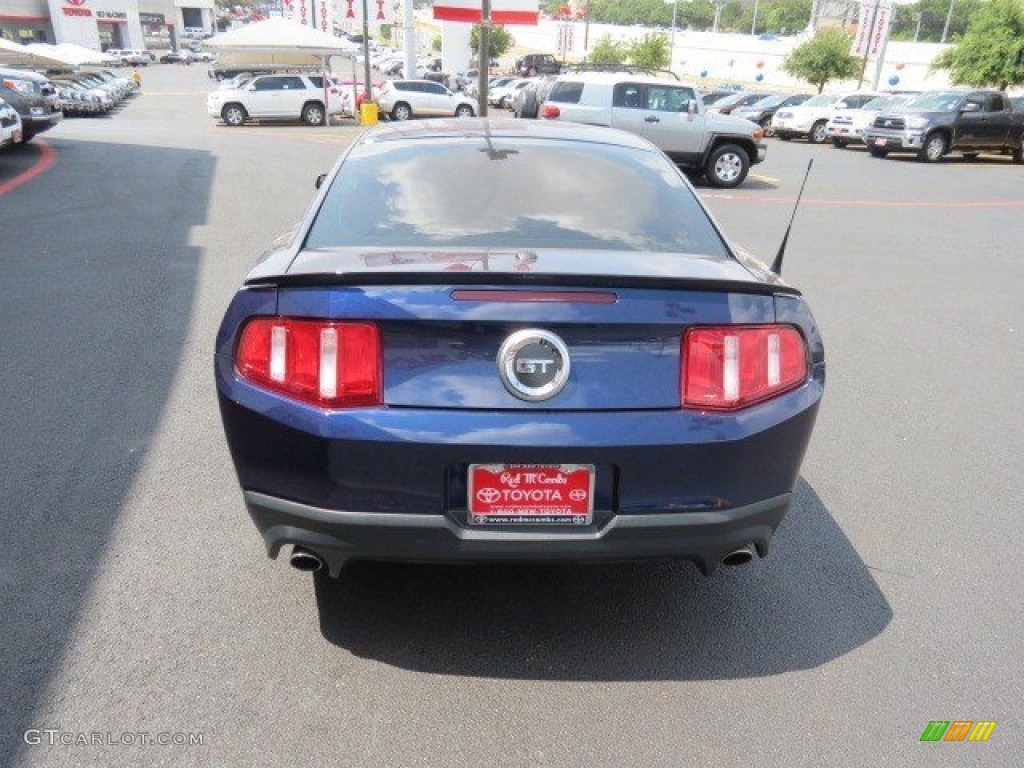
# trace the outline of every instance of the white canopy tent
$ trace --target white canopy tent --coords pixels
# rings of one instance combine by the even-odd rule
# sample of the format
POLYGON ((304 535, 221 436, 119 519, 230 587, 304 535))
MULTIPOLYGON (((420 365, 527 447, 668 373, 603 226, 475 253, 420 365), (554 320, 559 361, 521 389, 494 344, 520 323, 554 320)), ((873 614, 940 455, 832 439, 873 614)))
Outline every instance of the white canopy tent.
POLYGON ((77 65, 91 65, 112 66, 121 64, 120 59, 102 52, 72 43, 61 43, 51 46, 54 51, 68 59, 75 61, 77 65))
POLYGON ((206 45, 218 52, 218 58, 230 57, 231 61, 242 61, 246 63, 269 65, 279 64, 283 66, 328 65, 331 57, 336 56, 352 57, 359 51, 359 47, 348 41, 284 18, 271 18, 214 36, 206 41, 206 45))
POLYGON ((45 50, 38 50, 34 47, 40 44, 34 44, 30 46, 25 46, 0 38, 0 64, 19 67, 38 68, 65 68, 69 65, 65 58, 51 51, 45 50))

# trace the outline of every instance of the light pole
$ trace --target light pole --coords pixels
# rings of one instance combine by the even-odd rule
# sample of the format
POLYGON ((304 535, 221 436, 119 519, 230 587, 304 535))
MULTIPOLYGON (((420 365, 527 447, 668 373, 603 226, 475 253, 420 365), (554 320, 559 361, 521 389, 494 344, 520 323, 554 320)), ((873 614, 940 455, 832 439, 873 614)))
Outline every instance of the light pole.
POLYGON ((758 14, 759 6, 759 0, 755 0, 753 13, 753 17, 751 29, 751 36, 754 36, 756 33, 756 26, 758 14))
POLYGON ((950 0, 950 4, 940 41, 940 43, 945 43, 947 39, 954 12, 955 4, 955 0, 950 0))
POLYGON ((673 10, 671 24, 670 49, 670 58, 669 67, 671 70, 674 60, 674 55, 675 39, 677 22, 678 0, 673 0, 673 10))

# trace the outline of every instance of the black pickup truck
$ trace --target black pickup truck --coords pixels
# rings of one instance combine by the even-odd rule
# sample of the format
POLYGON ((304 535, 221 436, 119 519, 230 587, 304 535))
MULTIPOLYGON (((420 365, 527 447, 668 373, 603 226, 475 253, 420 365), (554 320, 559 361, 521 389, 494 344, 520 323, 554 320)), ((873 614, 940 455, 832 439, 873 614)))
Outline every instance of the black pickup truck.
POLYGON ((865 140, 869 153, 874 157, 883 157, 892 152, 913 152, 924 162, 936 162, 952 151, 958 151, 968 158, 976 157, 980 153, 1009 153, 1016 163, 1024 162, 1024 112, 1014 110, 1008 97, 1002 92, 990 90, 944 90, 923 93, 897 109, 879 114, 865 133, 865 140))

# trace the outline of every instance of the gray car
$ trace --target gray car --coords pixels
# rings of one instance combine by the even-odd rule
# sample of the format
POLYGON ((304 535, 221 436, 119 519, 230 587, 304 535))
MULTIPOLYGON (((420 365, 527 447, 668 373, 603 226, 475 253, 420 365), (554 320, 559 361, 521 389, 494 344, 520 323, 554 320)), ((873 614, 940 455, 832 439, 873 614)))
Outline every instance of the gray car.
POLYGON ((0 68, 0 96, 18 112, 22 122, 22 142, 27 142, 36 135, 51 128, 59 122, 63 117, 56 89, 49 79, 36 73, 24 70, 5 68, 0 68))

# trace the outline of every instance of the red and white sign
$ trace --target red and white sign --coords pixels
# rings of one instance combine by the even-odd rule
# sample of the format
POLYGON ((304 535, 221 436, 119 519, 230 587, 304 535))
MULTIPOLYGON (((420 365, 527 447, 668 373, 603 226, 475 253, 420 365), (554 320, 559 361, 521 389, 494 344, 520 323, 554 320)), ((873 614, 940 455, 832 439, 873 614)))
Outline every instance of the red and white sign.
MULTIPOLYGON (((338 0, 337 7, 339 26, 347 32, 361 33, 363 16, 362 12, 363 0, 338 0)), ((367 0, 368 25, 372 35, 376 36, 379 26, 394 23, 394 4, 389 0, 367 0)))
POLYGON ((590 522, 593 506, 593 465, 500 465, 473 465, 469 466, 468 499, 469 521, 474 524, 586 524, 590 522))
MULTIPOLYGON (((538 0, 491 0, 491 20, 493 24, 510 25, 537 25, 539 17, 538 0)), ((436 0, 433 16, 435 20, 475 23, 479 23, 481 19, 481 0, 436 0)))
POLYGON ((889 18, 892 11, 892 0, 861 0, 858 19, 858 27, 853 46, 852 52, 856 55, 863 55, 867 49, 870 55, 877 55, 882 48, 889 32, 889 18))

